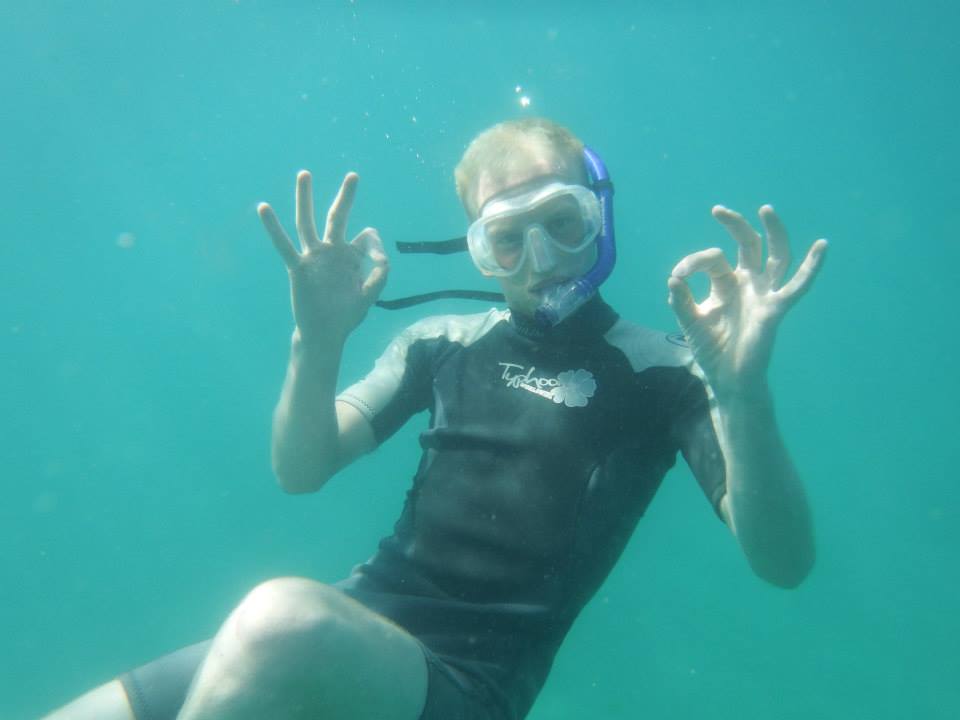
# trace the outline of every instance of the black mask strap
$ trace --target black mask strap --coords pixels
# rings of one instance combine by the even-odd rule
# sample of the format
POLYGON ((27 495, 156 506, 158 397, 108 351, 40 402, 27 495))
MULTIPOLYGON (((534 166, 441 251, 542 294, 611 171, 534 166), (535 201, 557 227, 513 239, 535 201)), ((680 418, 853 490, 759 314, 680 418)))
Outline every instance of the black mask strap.
POLYGON ((468 251, 466 236, 440 241, 397 242, 396 245, 398 252, 406 254, 435 254, 444 255, 468 251))
POLYGON ((470 299, 498 303, 506 302, 504 296, 500 293, 471 290, 443 290, 391 300, 384 300, 376 301, 375 306, 389 310, 397 310, 440 299, 470 299))
MULTIPOLYGON (((378 307, 389 310, 397 310, 440 299, 470 299, 498 303, 506 302, 504 296, 500 293, 472 290, 442 290, 391 300, 381 300, 374 303, 378 307)), ((468 251, 466 237, 459 237, 441 241, 396 242, 397 251, 404 254, 432 254, 445 255, 468 251)))

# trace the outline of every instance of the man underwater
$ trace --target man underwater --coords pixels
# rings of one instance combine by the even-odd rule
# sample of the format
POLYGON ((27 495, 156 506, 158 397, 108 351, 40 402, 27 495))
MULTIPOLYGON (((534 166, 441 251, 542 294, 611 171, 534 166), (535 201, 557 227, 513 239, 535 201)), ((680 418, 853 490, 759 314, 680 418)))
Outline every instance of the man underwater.
POLYGON ((377 232, 369 227, 348 242, 344 233, 359 177, 348 173, 319 233, 315 224, 310 173, 296 177, 296 248, 268 204, 259 206, 260 217, 288 270, 295 324, 288 370, 273 422, 273 469, 284 491, 314 493, 336 472, 382 443, 414 415, 429 409, 430 423, 420 440, 424 451, 399 521, 373 557, 335 586, 301 578, 275 578, 254 588, 230 614, 216 636, 123 675, 48 716, 48 720, 520 720, 529 712, 571 623, 609 573, 679 451, 708 499, 736 538, 757 576, 786 589, 800 584, 815 563, 812 525, 805 493, 777 429, 766 374, 778 325, 789 308, 807 291, 821 266, 827 241, 816 241, 791 279, 787 233, 770 205, 759 212, 768 245, 741 215, 717 205, 712 213, 739 245, 736 269, 716 247, 684 257, 668 279, 669 299, 686 340, 625 322, 596 292, 614 265, 612 186, 601 159, 565 129, 545 119, 524 119, 495 125, 472 140, 455 172, 457 192, 470 220, 466 243, 477 269, 498 281, 509 308, 475 315, 429 317, 396 337, 365 378, 336 395, 343 345, 385 287, 389 265, 377 232), (686 279, 702 271, 710 278, 710 296, 697 304, 686 279))

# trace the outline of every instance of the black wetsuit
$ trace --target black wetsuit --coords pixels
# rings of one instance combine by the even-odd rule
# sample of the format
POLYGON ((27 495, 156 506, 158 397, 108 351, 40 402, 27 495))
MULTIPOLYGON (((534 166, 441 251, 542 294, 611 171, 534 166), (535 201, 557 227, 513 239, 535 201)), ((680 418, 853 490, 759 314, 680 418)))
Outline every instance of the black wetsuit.
POLYGON ((377 553, 337 587, 409 630, 429 651, 432 696, 438 667, 444 671, 448 689, 468 695, 464 706, 429 697, 425 720, 480 717, 520 719, 528 712, 547 675, 557 649, 577 615, 609 573, 679 450, 717 512, 724 492, 724 470, 703 384, 688 370, 689 352, 676 338, 625 322, 597 297, 564 323, 546 333, 501 310, 478 315, 433 317, 414 324, 391 344, 370 374, 338 397, 363 412, 381 443, 418 412, 430 410, 430 426, 421 436, 422 458, 394 533, 381 542, 377 553))

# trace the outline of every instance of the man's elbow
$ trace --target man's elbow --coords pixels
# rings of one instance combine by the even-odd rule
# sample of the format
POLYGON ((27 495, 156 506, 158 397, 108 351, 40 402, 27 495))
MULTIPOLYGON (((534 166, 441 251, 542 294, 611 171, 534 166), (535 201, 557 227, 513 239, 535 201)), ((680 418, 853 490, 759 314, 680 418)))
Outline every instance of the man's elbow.
POLYGON ((273 472, 279 486, 286 494, 306 494, 315 492, 321 488, 332 475, 332 471, 326 471, 322 468, 311 468, 307 470, 300 468, 291 468, 275 461, 273 463, 273 472))
POLYGON ((320 489, 323 483, 311 482, 292 482, 289 480, 284 480, 278 477, 278 485, 284 493, 292 495, 307 494, 313 493, 320 489))
POLYGON ((757 564, 751 564, 755 574, 768 583, 778 588, 790 590, 799 587, 811 573, 815 564, 815 549, 811 546, 809 549, 793 557, 787 562, 781 562, 764 566, 757 564))

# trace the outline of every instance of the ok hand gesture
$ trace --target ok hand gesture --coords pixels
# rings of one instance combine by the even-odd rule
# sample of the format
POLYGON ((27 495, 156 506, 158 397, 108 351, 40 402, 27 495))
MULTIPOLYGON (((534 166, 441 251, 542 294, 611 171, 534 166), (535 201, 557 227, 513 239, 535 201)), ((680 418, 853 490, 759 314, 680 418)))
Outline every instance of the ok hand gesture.
POLYGON ((386 283, 389 265, 376 229, 366 228, 349 242, 345 240, 346 225, 359 178, 355 172, 347 174, 328 212, 323 237, 318 236, 314 215, 311 174, 305 170, 298 173, 296 185, 296 228, 300 246, 297 250, 281 225, 273 209, 266 202, 258 205, 258 213, 289 273, 294 317, 302 343, 343 343, 349 333, 360 323, 386 283), (374 265, 367 276, 363 277, 363 261, 366 256, 374 265))
POLYGON ((719 247, 688 255, 676 265, 668 281, 669 300, 697 363, 718 400, 764 386, 777 326, 786 313, 809 288, 822 265, 827 242, 821 238, 813 244, 793 277, 784 282, 790 262, 789 242, 786 230, 771 205, 764 205, 758 212, 766 234, 768 257, 763 262, 763 239, 740 214, 721 206, 714 207, 712 213, 739 246, 738 266, 732 269, 719 247), (710 277, 710 294, 703 302, 696 302, 685 279, 697 272, 704 272, 710 277))

